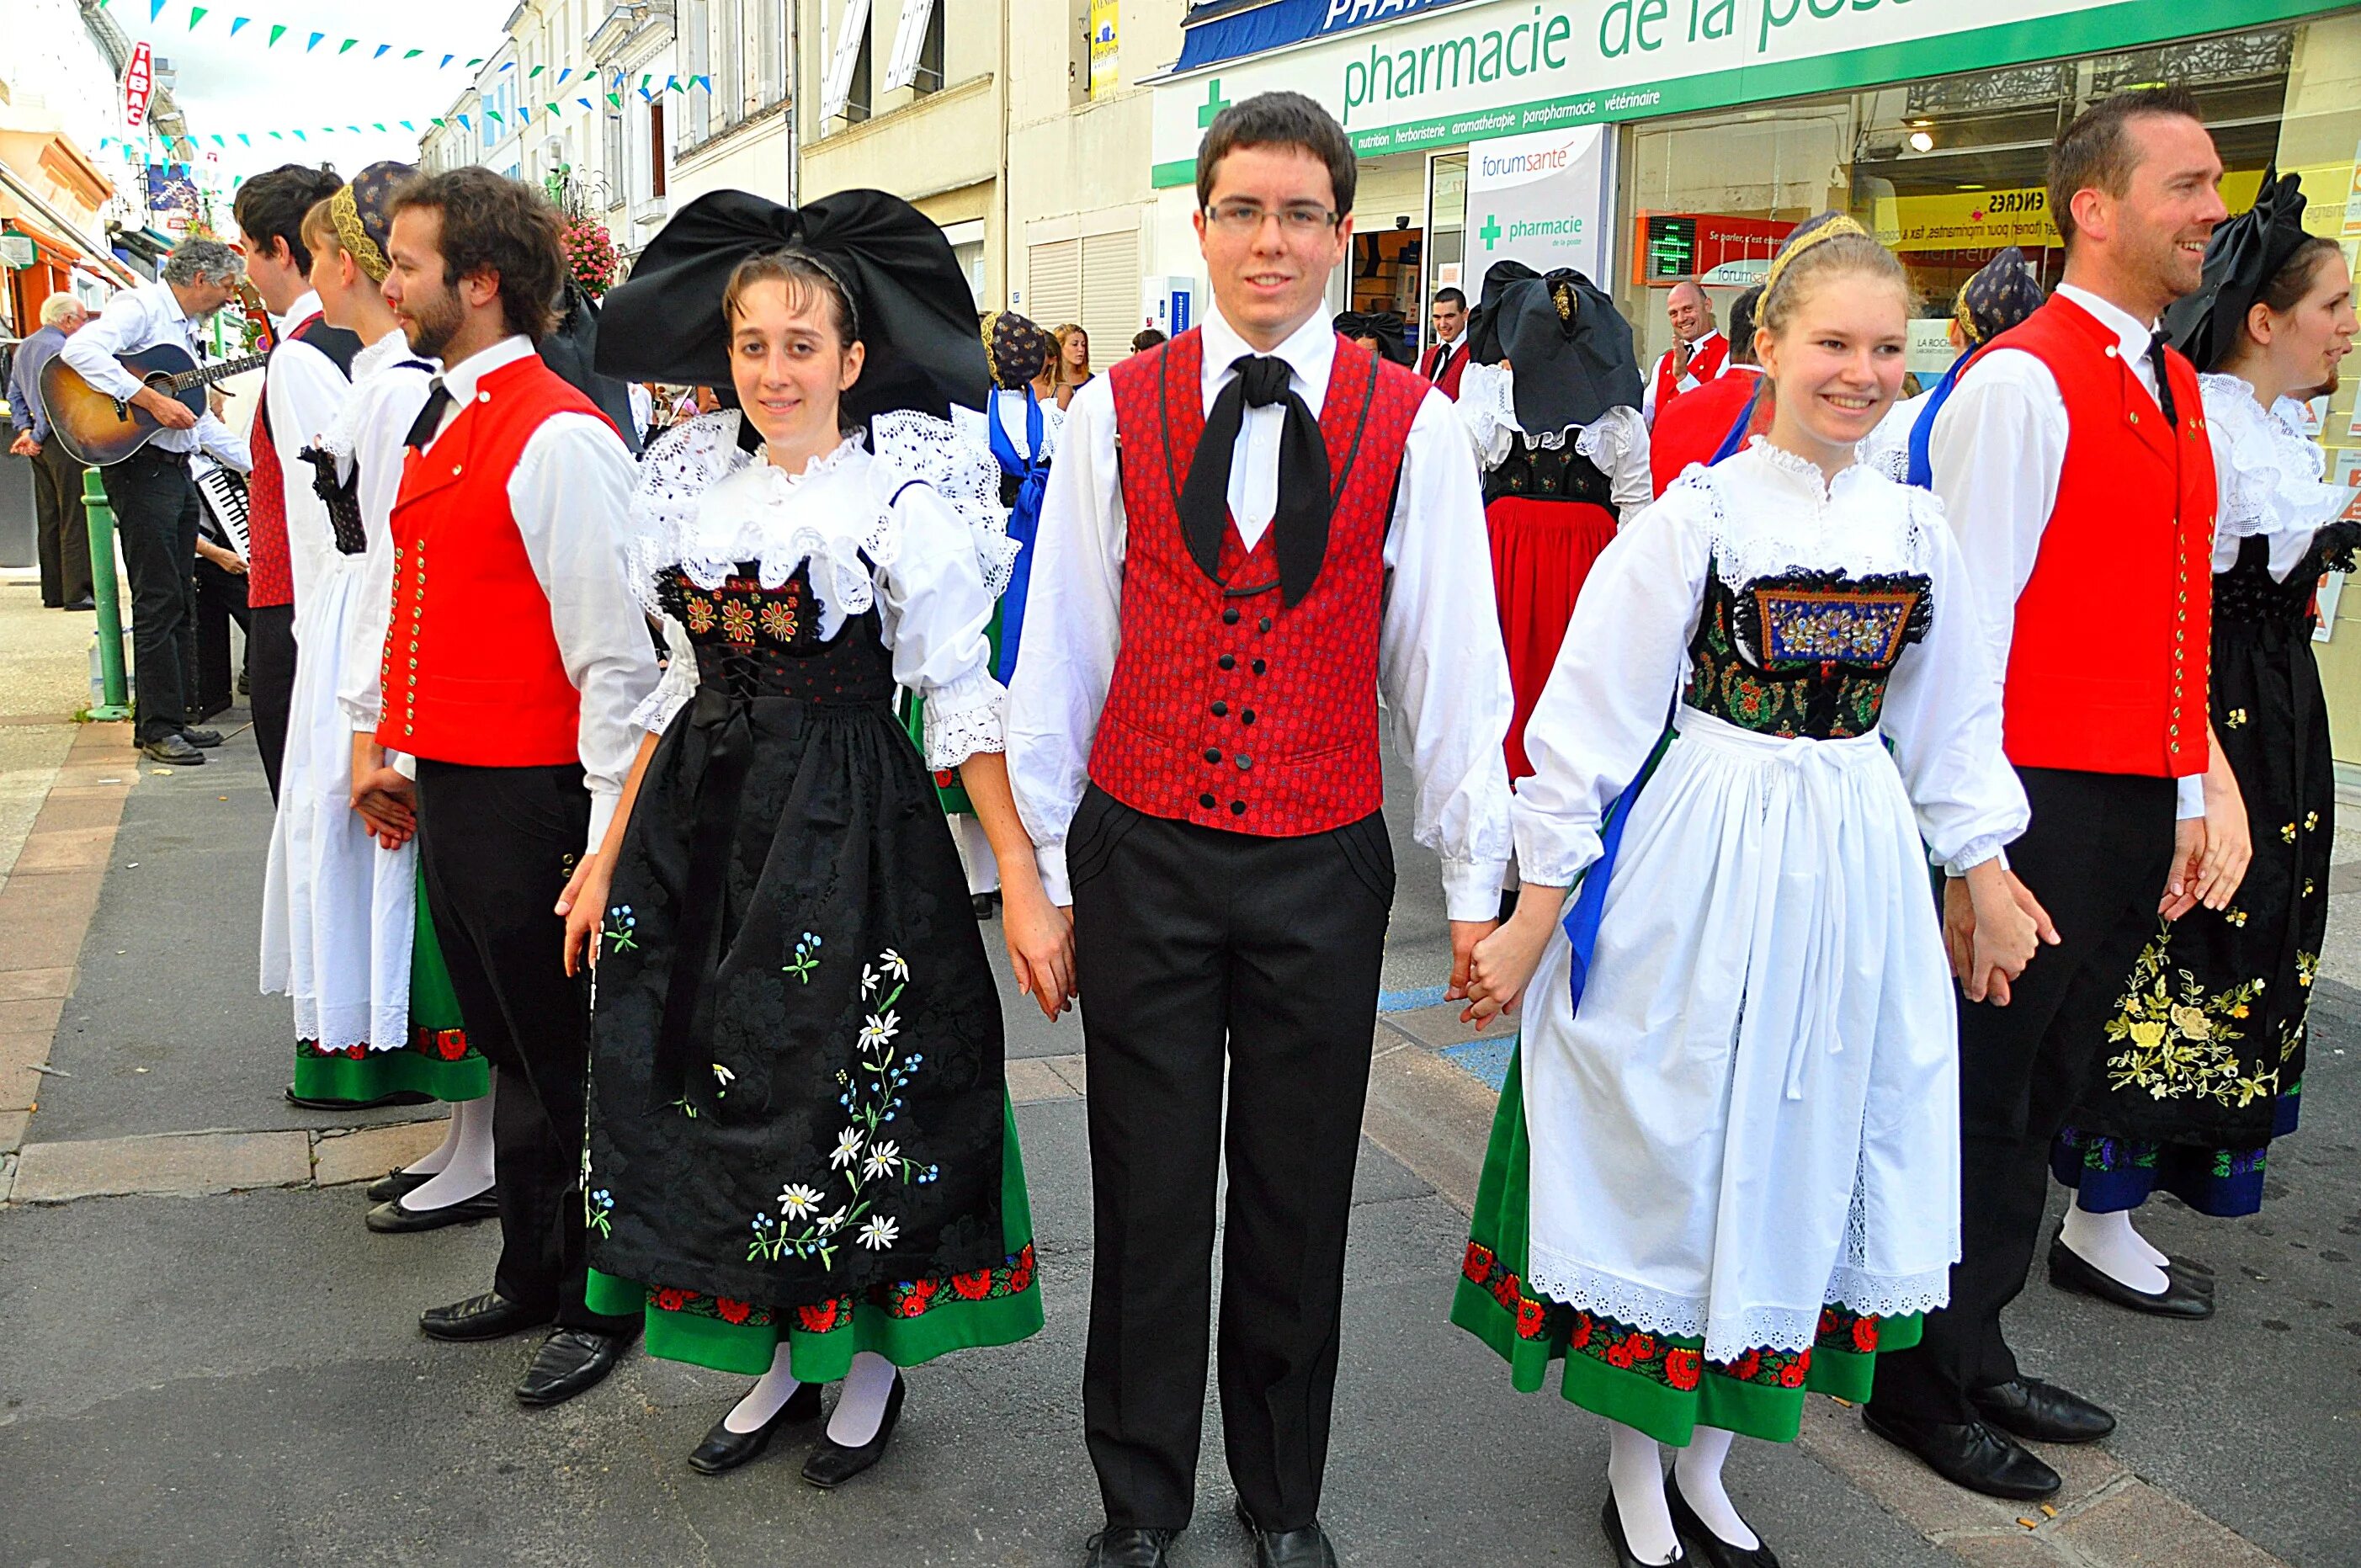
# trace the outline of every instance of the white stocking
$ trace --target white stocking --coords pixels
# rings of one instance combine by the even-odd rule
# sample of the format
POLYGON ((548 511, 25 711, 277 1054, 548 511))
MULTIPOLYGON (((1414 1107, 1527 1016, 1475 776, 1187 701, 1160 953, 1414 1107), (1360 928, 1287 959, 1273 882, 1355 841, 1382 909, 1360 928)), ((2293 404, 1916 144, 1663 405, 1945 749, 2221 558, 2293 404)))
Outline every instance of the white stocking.
POLYGON ((1643 1563, 1670 1564, 1679 1550, 1664 1491, 1660 1450, 1656 1441, 1631 1426, 1610 1421, 1609 1484, 1625 1536, 1634 1556, 1643 1563))
POLYGON ((873 1440, 883 1421, 884 1412, 896 1376, 895 1366, 876 1352, 862 1351, 856 1354, 843 1383, 828 1430, 829 1439, 841 1447, 859 1448, 873 1440))
POLYGON ((493 1094, 497 1092, 497 1074, 493 1091, 478 1100, 454 1102, 451 1118, 453 1130, 445 1141, 451 1153, 440 1172, 400 1201, 412 1212, 428 1212, 475 1198, 492 1189, 494 1178, 493 1123, 493 1094))
POLYGON ((999 892, 1001 882, 997 861, 981 821, 974 817, 962 815, 952 818, 957 829, 955 840, 966 874, 971 896, 999 892))
POLYGON ((1682 1497, 1708 1530, 1724 1543, 1750 1552, 1759 1548, 1760 1541, 1740 1516, 1723 1486, 1722 1469, 1734 1435, 1727 1430, 1699 1426, 1695 1431, 1690 1445, 1679 1452, 1675 1460, 1675 1477, 1682 1497))
POLYGON ((2128 1288, 2149 1295, 2163 1292, 2170 1283, 2163 1266, 2169 1259, 2138 1234, 2132 1223, 2130 1210, 2094 1214, 2081 1208, 2079 1201, 2065 1212, 2061 1234, 2063 1244, 2083 1261, 2128 1288))
POLYGON ((742 1434, 754 1431, 769 1422, 803 1386, 790 1370, 790 1344, 783 1338, 777 1345, 772 1367, 724 1418, 724 1426, 730 1431, 742 1434))

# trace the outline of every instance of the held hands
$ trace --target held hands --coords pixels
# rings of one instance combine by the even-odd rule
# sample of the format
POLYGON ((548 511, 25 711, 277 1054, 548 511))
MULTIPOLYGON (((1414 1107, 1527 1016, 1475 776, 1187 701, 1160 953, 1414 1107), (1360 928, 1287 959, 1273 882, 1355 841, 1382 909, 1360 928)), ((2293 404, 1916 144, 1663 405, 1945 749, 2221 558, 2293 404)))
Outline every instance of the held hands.
POLYGON ((1557 913, 1564 904, 1564 890, 1527 884, 1521 892, 1517 907, 1510 922, 1485 929, 1468 961, 1466 984, 1460 992, 1471 1000, 1459 1017, 1481 1029, 1500 1014, 1515 1009, 1555 927, 1557 913))
POLYGON ((1013 971, 1021 992, 1034 999, 1048 1019, 1056 1021, 1077 994, 1071 910, 1051 904, 1038 877, 1004 878, 1003 897, 1004 932, 1013 971))
POLYGON ((151 414, 165 430, 192 430, 198 422, 198 417, 178 400, 169 397, 150 387, 144 387, 128 400, 151 414))
POLYGON ((2041 945, 2057 945, 2060 939, 2053 922, 2028 889, 1995 858, 1971 869, 1965 876, 1948 879, 1944 895, 1944 937, 1952 970, 1969 1001, 2004 1006, 2010 1002, 2010 985, 2031 962, 2041 945))
POLYGON ((383 850, 399 850, 415 834, 414 786, 412 781, 386 762, 385 750, 366 733, 354 736, 352 805, 383 850))
POLYGON ((613 871, 613 856, 595 852, 583 857, 555 905, 554 912, 565 919, 564 966, 569 979, 587 969, 595 968, 613 871))

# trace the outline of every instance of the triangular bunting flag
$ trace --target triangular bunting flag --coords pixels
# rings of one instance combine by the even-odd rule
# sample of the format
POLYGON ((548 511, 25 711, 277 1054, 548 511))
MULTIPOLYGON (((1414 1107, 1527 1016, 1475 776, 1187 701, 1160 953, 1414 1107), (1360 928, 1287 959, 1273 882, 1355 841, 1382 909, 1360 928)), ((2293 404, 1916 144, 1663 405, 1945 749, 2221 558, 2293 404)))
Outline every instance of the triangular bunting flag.
POLYGON ((446 69, 456 56, 445 53, 436 69, 446 69))
POLYGON ((309 41, 306 46, 306 53, 316 48, 317 44, 324 38, 324 32, 315 32, 310 34, 309 41))
POLYGON ((587 110, 596 107, 588 97, 577 97, 577 102, 587 110))
POLYGON ((557 104, 550 102, 544 104, 545 109, 551 115, 556 115, 562 113, 557 104))
POLYGON ((464 128, 472 131, 472 123, 469 116, 466 115, 460 115, 456 116, 464 128))
POLYGON ((291 134, 300 141, 307 141, 305 135, 301 129, 292 130, 291 134))
MULTIPOLYGON (((414 132, 416 128, 412 122, 406 120, 397 122, 402 128, 414 132)), ((438 125, 442 122, 438 120, 434 122, 438 125)))
POLYGON ((382 133, 387 131, 387 126, 381 122, 372 123, 374 130, 382 133))
POLYGON ((424 51, 420 49, 410 49, 401 57, 405 60, 421 56, 424 51))
POLYGON ((234 38, 245 26, 248 25, 250 18, 244 16, 236 16, 232 19, 229 36, 234 38))
POLYGON ((238 138, 242 145, 251 147, 250 137, 245 133, 238 133, 238 138))
POLYGON ((342 41, 338 52, 340 56, 348 51, 357 45, 359 40, 349 38, 342 41))
POLYGON ((158 20, 166 0, 150 0, 151 11, 151 24, 158 20))
POLYGON ((609 104, 620 109, 620 101, 618 93, 610 92, 604 94, 609 104))
POLYGON ((271 25, 266 48, 273 47, 289 29, 287 25, 271 25))
POLYGON ((528 74, 528 80, 538 77, 547 68, 544 65, 537 64, 531 69, 528 74))
POLYGON ((192 31, 199 23, 208 12, 208 8, 201 6, 192 6, 188 23, 189 30, 192 31))
POLYGON ((273 139, 284 140, 282 133, 276 131, 271 131, 267 134, 273 139))
POLYGON ((390 50, 391 46, 388 44, 379 44, 372 57, 373 60, 381 58, 390 50))
POLYGON ((212 141, 218 147, 225 147, 225 140, 220 134, 214 134, 211 137, 212 141))

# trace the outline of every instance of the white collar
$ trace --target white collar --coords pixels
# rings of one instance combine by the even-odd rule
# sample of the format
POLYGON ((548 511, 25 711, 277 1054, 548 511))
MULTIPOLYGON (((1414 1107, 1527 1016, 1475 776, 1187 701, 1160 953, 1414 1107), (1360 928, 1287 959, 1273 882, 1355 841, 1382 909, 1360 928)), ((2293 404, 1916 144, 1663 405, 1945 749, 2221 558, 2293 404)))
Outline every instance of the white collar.
MULTIPOLYGON (((1289 364, 1297 390, 1316 413, 1324 396, 1338 341, 1326 315, 1317 311, 1277 346, 1272 355, 1289 364)), ((1236 358, 1263 352, 1250 345, 1226 321, 1218 306, 1207 313, 1202 327, 1202 377, 1207 400, 1230 378, 1230 367, 1236 358)))
POLYGON ((1455 352, 1467 342, 1467 332, 1465 326, 1456 336, 1441 341, 1439 346, 1447 354, 1455 352))
POLYGON ((273 328, 283 332, 294 325, 299 325, 313 315, 322 313, 322 304, 316 291, 308 290, 295 299, 286 313, 273 318, 273 328))
POLYGON ((522 334, 513 334, 455 365, 447 366, 442 373, 444 386, 455 402, 463 404, 474 399, 478 382, 482 378, 509 365, 535 355, 536 351, 529 339, 522 334))
POLYGON ((2061 282, 2057 291, 2085 310, 2117 335, 2122 354, 2136 366, 2149 354, 2154 323, 2143 323, 2127 311, 2082 286, 2061 282))
POLYGON ((1692 340, 1689 345, 1693 351, 1700 351, 1708 344, 1723 335, 1719 326, 1708 328, 1708 332, 1692 340))

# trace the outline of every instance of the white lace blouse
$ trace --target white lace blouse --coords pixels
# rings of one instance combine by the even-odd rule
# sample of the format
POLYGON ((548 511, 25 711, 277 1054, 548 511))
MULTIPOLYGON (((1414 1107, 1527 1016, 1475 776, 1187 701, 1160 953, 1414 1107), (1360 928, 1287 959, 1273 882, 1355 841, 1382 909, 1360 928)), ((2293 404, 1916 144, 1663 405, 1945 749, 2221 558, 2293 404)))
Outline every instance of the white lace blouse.
POLYGON ((697 690, 698 666, 687 629, 663 611, 656 594, 662 574, 677 565, 696 584, 712 590, 752 563, 764 589, 778 589, 807 565, 823 640, 835 637, 848 620, 876 608, 897 683, 926 697, 924 755, 930 769, 952 768, 973 753, 1003 751, 1003 688, 992 675, 987 628, 1016 554, 998 502, 999 471, 988 451, 961 438, 950 422, 911 412, 885 413, 799 473, 791 474, 739 447, 740 413, 724 410, 675 426, 648 449, 632 498, 628 564, 646 608, 662 620, 670 657, 663 680, 632 718, 642 728, 661 733, 697 690))
POLYGON ((1504 463, 1520 442, 1528 449, 1559 450, 1569 443, 1608 477, 1620 525, 1628 525, 1653 499, 1648 428, 1640 410, 1627 407, 1611 408, 1589 424, 1538 433, 1525 432, 1516 418, 1510 366, 1471 364, 1465 370, 1455 408, 1477 450, 1479 465, 1488 472, 1504 463))
POLYGON ((2274 580, 2283 582, 2309 551, 2316 530, 2337 518, 2352 493, 2324 480, 2325 456, 2320 444, 2304 433, 2300 404, 2284 397, 2266 411, 2248 383, 2235 375, 2209 373, 2199 378, 2213 454, 2219 499, 2212 567, 2218 574, 2234 566, 2245 538, 2260 535, 2269 538, 2269 569, 2274 580))
POLYGON ((1894 483, 1872 466, 1857 463, 1828 483, 1817 467, 1759 438, 1715 468, 1695 464, 1602 553, 1578 601, 1556 664, 1525 733, 1539 772, 1521 783, 1512 807, 1520 866, 1528 883, 1564 887, 1598 856, 1601 816, 1646 761, 1685 679, 1709 570, 1733 587, 1792 571, 1841 571, 1852 576, 1917 572, 1930 578, 1931 620, 1927 636, 1903 652, 1889 681, 1880 720, 1929 849, 1956 875, 1998 854, 2030 821, 2024 791, 2002 750, 2000 684, 1992 677, 1957 543, 1932 493, 1894 483))

